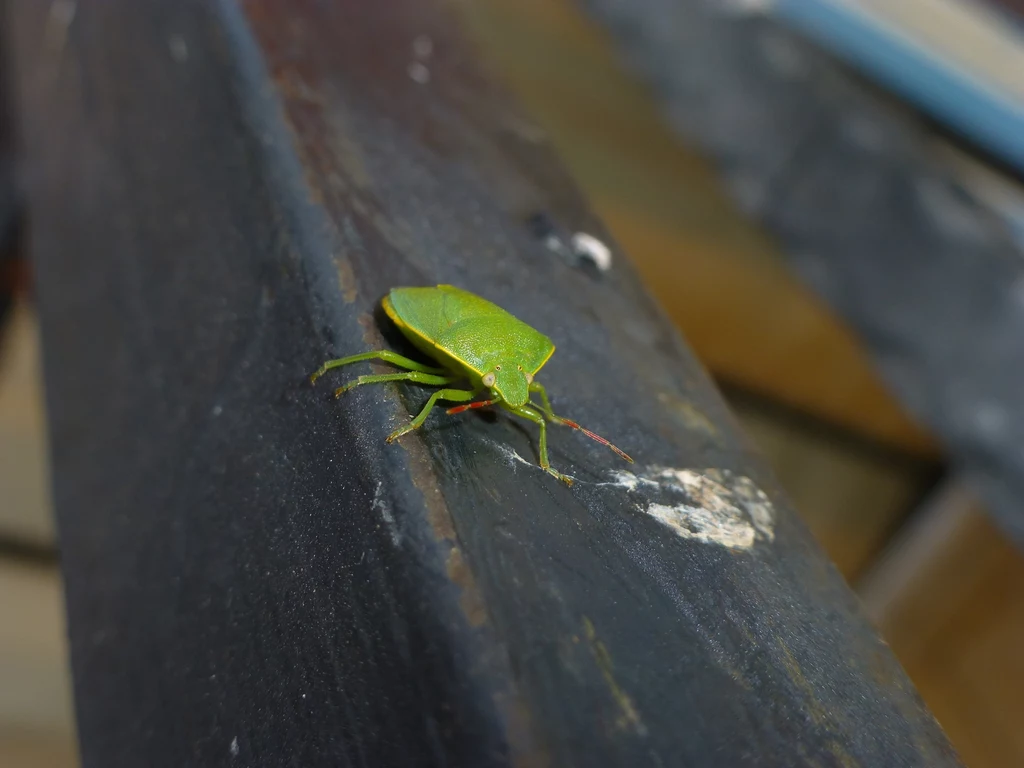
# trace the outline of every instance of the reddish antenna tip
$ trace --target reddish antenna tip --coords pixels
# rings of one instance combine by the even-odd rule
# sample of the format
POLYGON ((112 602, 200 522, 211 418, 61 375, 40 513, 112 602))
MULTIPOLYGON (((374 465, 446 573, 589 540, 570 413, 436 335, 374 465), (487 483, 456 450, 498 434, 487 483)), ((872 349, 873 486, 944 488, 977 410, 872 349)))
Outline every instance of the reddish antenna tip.
POLYGON ((594 440, 608 447, 623 459, 630 463, 634 463, 633 459, 628 455, 606 439, 570 420, 558 416, 559 421, 565 425, 580 431, 594 440))

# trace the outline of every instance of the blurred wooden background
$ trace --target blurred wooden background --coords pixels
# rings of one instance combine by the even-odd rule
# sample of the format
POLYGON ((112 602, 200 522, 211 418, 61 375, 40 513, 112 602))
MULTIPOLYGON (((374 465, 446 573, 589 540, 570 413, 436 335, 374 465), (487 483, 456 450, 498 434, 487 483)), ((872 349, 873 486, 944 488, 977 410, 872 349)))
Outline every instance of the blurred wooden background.
MULTIPOLYGON (((739 419, 773 466, 818 539, 854 586, 970 767, 1024 766, 1024 667, 1024 559, 993 528, 955 479, 935 489, 943 470, 942 455, 929 434, 910 419, 886 392, 854 337, 785 268, 772 243, 732 208, 707 163, 680 143, 661 118, 653 98, 618 62, 607 38, 567 0, 461 0, 457 3, 483 54, 555 144, 593 204, 657 297, 727 394, 739 419), (919 513, 921 530, 895 537, 913 511, 941 505, 940 515, 919 513)), ((48 554, 55 547, 47 494, 46 453, 37 331, 30 305, 20 304, 0 357, 0 490, 0 603, 8 612, 0 631, 0 766, 69 766, 75 763, 59 575, 48 554)))
POLYGON ((20 303, 8 321, 0 351, 0 605, 4 614, 0 619, 0 766, 27 768, 59 768, 76 764, 76 755, 64 623, 63 598, 59 571, 52 553, 55 545, 47 482, 47 456, 38 332, 33 312, 26 303, 20 303))

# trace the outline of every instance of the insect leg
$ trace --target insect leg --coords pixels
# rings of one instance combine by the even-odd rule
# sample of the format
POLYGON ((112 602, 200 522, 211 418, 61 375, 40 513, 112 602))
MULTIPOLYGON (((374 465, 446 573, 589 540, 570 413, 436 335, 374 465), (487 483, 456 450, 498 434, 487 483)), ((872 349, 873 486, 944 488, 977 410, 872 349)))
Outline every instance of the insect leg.
POLYGON ((508 409, 513 413, 536 423, 539 428, 539 449, 540 467, 553 476, 561 480, 570 486, 573 484, 572 478, 559 472, 551 467, 548 457, 547 447, 546 423, 540 413, 532 408, 524 405, 514 409, 508 409))
POLYGON ((415 383, 439 386, 447 385, 455 381, 456 377, 444 375, 437 375, 411 371, 409 372, 374 375, 364 375, 335 390, 334 397, 339 397, 347 391, 359 385, 392 381, 407 381, 415 383))
POLYGON ((501 401, 495 399, 489 399, 491 400, 477 401, 457 406, 447 409, 446 413, 449 415, 457 414, 467 410, 476 409, 493 405, 501 401))
POLYGON ((361 361, 379 359, 410 371, 414 371, 436 375, 443 375, 447 373, 444 369, 425 365, 388 350, 379 350, 327 361, 315 372, 310 377, 311 384, 328 371, 335 368, 361 361))
POLYGON ((630 463, 634 463, 631 457, 604 438, 572 421, 558 416, 553 413, 545 388, 537 382, 532 382, 529 388, 531 392, 538 392, 543 405, 532 404, 553 422, 564 425, 582 432, 589 437, 606 446, 622 458, 630 463))
POLYGON ((564 420, 554 414, 545 387, 538 382, 534 381, 529 384, 529 391, 538 393, 541 399, 542 405, 536 407, 541 410, 552 422, 560 423, 564 420))
MULTIPOLYGON (((471 391, 455 389, 442 389, 433 393, 418 415, 406 426, 398 429, 386 438, 387 442, 392 442, 401 436, 420 427, 425 421, 438 400, 445 400, 455 402, 465 402, 473 399, 476 393, 471 391)), ((450 383, 451 379, 444 383, 450 383)))

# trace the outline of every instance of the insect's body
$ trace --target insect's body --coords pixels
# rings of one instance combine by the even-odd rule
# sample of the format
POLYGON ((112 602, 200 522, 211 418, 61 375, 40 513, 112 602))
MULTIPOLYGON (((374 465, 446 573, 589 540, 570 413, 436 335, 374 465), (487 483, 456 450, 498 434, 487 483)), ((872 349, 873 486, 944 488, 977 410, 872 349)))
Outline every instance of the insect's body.
POLYGON ((441 366, 499 394, 503 403, 513 408, 526 404, 529 399, 529 383, 556 350, 550 339, 499 307, 473 294, 451 286, 442 285, 435 288, 394 288, 383 301, 384 311, 419 350, 437 361, 441 366), (496 380, 490 386, 482 381, 491 372, 496 380))
POLYGON ((534 378, 556 349, 551 340, 501 308, 471 293, 449 285, 393 289, 381 302, 386 314, 418 350, 436 361, 439 367, 426 366, 388 351, 361 354, 326 362, 310 379, 314 381, 329 369, 368 359, 382 359, 406 369, 407 373, 363 376, 336 391, 336 396, 359 384, 400 380, 442 386, 464 379, 470 383, 472 391, 445 388, 436 392, 412 423, 389 436, 388 442, 421 425, 438 399, 469 403, 448 410, 452 413, 488 405, 496 405, 539 424, 541 466, 551 474, 571 484, 571 480, 550 467, 547 456, 545 415, 550 421, 576 428, 607 445, 628 461, 632 460, 604 439, 553 413, 545 390, 534 378), (483 391, 490 393, 490 400, 467 402, 483 391), (541 406, 530 401, 532 391, 541 396, 541 406))

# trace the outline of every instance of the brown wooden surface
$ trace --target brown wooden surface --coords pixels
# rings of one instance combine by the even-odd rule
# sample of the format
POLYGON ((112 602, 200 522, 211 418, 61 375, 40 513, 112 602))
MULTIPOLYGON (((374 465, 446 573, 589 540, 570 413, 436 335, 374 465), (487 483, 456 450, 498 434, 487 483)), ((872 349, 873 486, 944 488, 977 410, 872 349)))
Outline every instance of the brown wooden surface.
POLYGON ((772 244, 727 201, 711 168, 698 155, 682 146, 665 124, 647 90, 624 71, 602 32, 565 0, 478 0, 458 3, 487 58, 546 131, 611 231, 626 249, 647 284, 714 375, 880 441, 921 454, 934 453, 933 439, 912 421, 886 391, 857 342, 835 317, 785 269, 772 244))
POLYGON ((915 567, 913 577, 895 593, 878 624, 927 703, 970 768, 1016 768, 1024 763, 1024 660, 1024 557, 1003 537, 977 505, 958 519, 915 567))
POLYGON ((21 545, 44 549, 53 545, 54 528, 49 509, 48 482, 45 467, 47 447, 45 437, 45 420, 37 334, 38 330, 34 313, 26 303, 17 303, 3 331, 6 343, 0 349, 0 490, 0 538, 21 545))
POLYGON ((75 764, 75 737, 71 703, 61 579, 57 568, 26 565, 0 557, 0 704, 0 766, 7 768, 69 768, 75 764))

